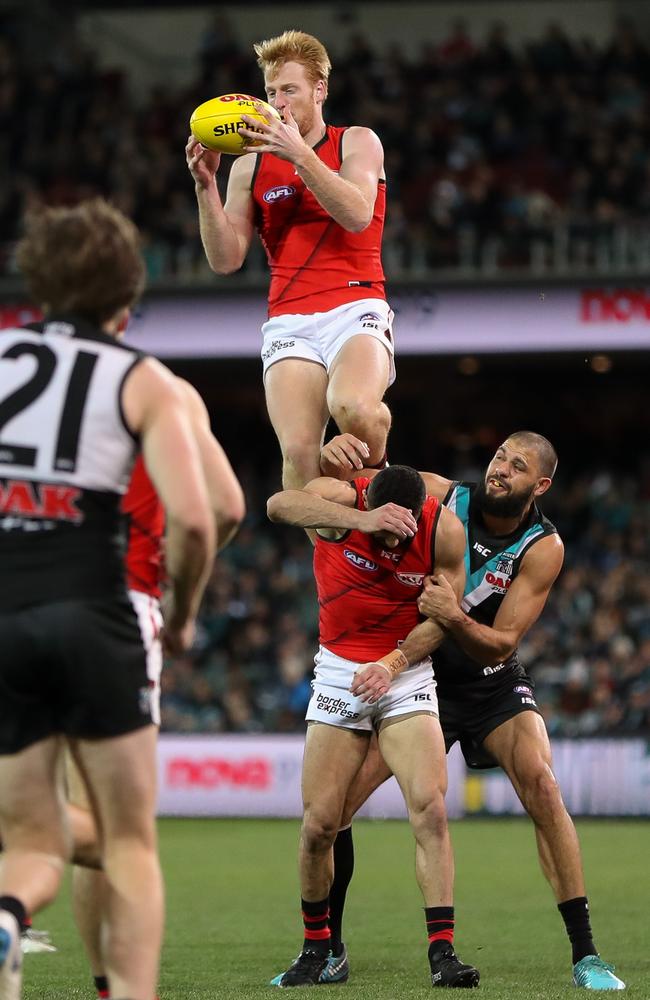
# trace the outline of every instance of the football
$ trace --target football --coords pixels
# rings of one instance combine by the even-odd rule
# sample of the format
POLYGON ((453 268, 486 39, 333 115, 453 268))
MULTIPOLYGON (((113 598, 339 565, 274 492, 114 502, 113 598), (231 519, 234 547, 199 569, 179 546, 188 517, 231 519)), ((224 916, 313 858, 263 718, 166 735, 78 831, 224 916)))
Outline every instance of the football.
POLYGON ((247 127, 240 117, 243 113, 264 122, 264 118, 258 109, 260 105, 268 114, 279 119, 280 115, 271 105, 252 96, 234 93, 214 98, 205 102, 195 109, 190 119, 190 128, 193 135, 206 148, 233 155, 241 155, 244 151, 243 147, 250 142, 239 134, 239 129, 247 127))

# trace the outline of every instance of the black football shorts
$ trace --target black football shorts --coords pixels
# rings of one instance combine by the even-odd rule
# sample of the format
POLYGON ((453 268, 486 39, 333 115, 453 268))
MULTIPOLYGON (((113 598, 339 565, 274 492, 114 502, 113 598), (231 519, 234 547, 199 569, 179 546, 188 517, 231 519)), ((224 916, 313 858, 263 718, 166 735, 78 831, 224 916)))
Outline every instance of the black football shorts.
POLYGON ((119 736, 151 724, 153 683, 149 676, 149 650, 133 606, 126 595, 105 600, 52 602, 0 615, 0 754, 14 754, 49 736, 59 733, 78 738, 97 739, 119 736))
POLYGON ((459 742, 468 767, 475 769, 484 769, 498 766, 496 761, 483 745, 485 738, 500 725, 522 712, 531 711, 541 714, 536 702, 534 692, 534 683, 523 671, 521 676, 506 675, 498 687, 491 686, 483 697, 481 691, 481 678, 474 684, 470 683, 454 686, 453 697, 448 697, 449 691, 443 683, 438 686, 439 715, 447 752, 455 742, 459 742))

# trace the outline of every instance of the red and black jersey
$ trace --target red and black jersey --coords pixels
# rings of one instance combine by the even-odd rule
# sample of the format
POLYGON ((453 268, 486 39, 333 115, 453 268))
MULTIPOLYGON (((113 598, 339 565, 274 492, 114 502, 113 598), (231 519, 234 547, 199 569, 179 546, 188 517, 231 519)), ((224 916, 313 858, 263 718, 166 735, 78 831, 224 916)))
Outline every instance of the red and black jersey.
MULTIPOLYGON (((318 593, 320 636, 321 645, 340 656, 358 662, 366 662, 384 655, 397 646, 421 620, 417 605, 424 577, 433 572, 435 563, 435 535, 441 507, 438 499, 427 497, 420 517, 417 534, 394 549, 387 549, 371 535, 355 530, 348 532, 341 540, 329 541, 317 535, 314 556, 314 570, 318 593)), ((365 491, 370 483, 369 479, 361 478, 354 481, 358 509, 365 509, 365 491)))
POLYGON ((122 511, 128 518, 128 542, 125 563, 128 589, 140 591, 156 598, 161 597, 161 585, 164 574, 162 547, 162 540, 165 528, 165 512, 147 472, 141 455, 139 455, 134 465, 128 489, 122 501, 122 511))
MULTIPOLYGON (((349 232, 333 220, 299 176, 293 164, 270 153, 258 154, 251 187, 256 213, 256 225, 266 251, 271 271, 269 295, 269 316, 322 312, 362 298, 385 298, 381 250, 386 198, 385 181, 379 181, 373 217, 366 229, 358 233, 349 232)), ((342 161, 341 148, 346 127, 327 126, 324 138, 313 147, 317 156, 333 171, 338 172, 342 161)))

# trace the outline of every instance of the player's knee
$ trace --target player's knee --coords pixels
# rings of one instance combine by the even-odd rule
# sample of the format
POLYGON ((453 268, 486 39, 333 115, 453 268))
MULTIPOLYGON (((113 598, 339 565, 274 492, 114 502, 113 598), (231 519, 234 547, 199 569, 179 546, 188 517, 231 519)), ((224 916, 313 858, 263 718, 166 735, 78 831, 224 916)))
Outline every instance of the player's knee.
POLYGON ((346 396, 335 396, 329 402, 331 414, 341 432, 348 432, 365 438, 371 430, 375 432, 381 424, 381 418, 382 408, 381 401, 367 397, 361 394, 346 396))
POLYGON ((524 806, 533 819, 543 821, 553 817, 564 810, 563 802, 558 784, 549 766, 541 761, 538 766, 530 769, 521 782, 521 793, 524 806))
POLYGON ((409 802, 409 818, 416 838, 433 836, 439 838, 445 836, 447 831, 447 816, 443 790, 437 790, 430 794, 416 797, 409 802))
POLYGON ((282 450, 284 467, 283 482, 285 488, 292 485, 295 489, 295 479, 299 478, 305 483, 314 478, 319 464, 320 445, 318 441, 297 438, 283 443, 282 450))
POLYGON ((307 853, 320 854, 330 849, 334 842, 340 825, 339 819, 311 813, 307 813, 303 819, 302 832, 302 838, 303 846, 307 853))

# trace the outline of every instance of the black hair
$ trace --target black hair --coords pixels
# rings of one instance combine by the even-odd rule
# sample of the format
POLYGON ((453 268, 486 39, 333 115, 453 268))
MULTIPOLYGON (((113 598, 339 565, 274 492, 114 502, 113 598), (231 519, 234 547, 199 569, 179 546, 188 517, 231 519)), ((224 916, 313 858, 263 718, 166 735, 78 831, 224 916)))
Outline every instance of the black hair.
POLYGON ((410 510, 416 518, 420 515, 426 496, 426 489, 424 481, 418 472, 411 467, 400 465, 391 465, 380 471, 377 476, 372 479, 367 492, 367 500, 369 509, 375 509, 387 503, 394 503, 410 510))

